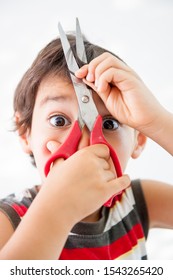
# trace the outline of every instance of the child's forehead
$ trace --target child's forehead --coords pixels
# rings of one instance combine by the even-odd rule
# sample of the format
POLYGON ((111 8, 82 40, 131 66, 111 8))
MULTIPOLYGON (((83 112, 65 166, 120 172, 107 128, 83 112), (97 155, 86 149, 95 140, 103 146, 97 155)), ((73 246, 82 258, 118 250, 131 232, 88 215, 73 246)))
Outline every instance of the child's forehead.
POLYGON ((48 76, 42 80, 39 86, 37 93, 37 98, 39 101, 43 100, 48 97, 49 98, 57 96, 57 97, 60 96, 66 98, 71 97, 73 96, 74 98, 75 93, 71 82, 66 79, 61 78, 63 77, 55 76, 48 76))
POLYGON ((61 88, 68 86, 72 86, 72 82, 68 79, 60 75, 52 74, 45 76, 42 80, 40 84, 41 87, 46 87, 48 88, 54 86, 63 87, 61 88))
MULTIPOLYGON (((78 106, 77 99, 74 88, 71 81, 68 80, 58 76, 49 76, 45 78, 44 78, 40 84, 37 94, 36 101, 35 105, 41 107, 50 103, 55 103, 59 102, 63 103, 67 103, 72 106, 75 105, 75 107, 78 106)), ((93 92, 93 98, 97 108, 99 109, 100 113, 103 112, 109 114, 109 112, 106 108, 103 102, 96 92, 93 92)))

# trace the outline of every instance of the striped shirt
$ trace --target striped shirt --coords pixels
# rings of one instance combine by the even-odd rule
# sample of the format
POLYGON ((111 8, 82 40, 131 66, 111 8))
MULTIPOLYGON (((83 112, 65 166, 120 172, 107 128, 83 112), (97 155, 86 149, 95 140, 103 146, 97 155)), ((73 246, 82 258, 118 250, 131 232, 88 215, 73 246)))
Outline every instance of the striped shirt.
MULTIPOLYGON (((127 259, 139 260, 140 259, 147 259, 145 243, 148 232, 148 217, 146 205, 139 179, 132 182, 131 187, 127 188, 115 201, 114 206, 110 208, 102 207, 101 217, 98 222, 92 223, 80 222, 75 225, 70 232, 64 247, 59 258, 65 260, 95 260, 93 259, 102 260, 127 259)), ((33 187, 35 188, 25 190, 21 195, 12 194, 3 199, 0 200, 0 210, 7 215, 15 230, 38 192, 38 187, 33 187)))

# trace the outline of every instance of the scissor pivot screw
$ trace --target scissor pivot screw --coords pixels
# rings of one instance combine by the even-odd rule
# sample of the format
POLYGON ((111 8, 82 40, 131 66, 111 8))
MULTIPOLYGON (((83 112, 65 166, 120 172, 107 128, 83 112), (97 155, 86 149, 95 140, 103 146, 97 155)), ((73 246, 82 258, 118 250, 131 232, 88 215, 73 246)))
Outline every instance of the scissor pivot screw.
POLYGON ((85 95, 83 96, 82 97, 82 102, 84 103, 88 103, 89 101, 89 96, 85 95))

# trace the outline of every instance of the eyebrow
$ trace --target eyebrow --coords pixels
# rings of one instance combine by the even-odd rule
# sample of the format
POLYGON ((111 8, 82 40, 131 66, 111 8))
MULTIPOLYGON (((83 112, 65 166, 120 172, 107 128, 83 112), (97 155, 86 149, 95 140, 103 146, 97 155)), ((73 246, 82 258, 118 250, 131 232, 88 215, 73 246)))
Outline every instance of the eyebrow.
POLYGON ((69 97, 68 96, 60 95, 58 96, 47 96, 41 100, 40 105, 43 106, 49 102, 59 102, 60 101, 69 99, 69 97))

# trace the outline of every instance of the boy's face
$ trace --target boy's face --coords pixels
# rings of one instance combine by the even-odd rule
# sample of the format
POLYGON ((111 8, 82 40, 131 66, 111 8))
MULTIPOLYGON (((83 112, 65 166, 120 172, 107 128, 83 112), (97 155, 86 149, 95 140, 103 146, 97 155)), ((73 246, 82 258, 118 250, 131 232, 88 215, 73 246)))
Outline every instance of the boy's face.
MULTIPOLYGON (((28 153, 33 153, 37 167, 43 181, 45 177, 44 172, 44 167, 47 161, 52 155, 48 144, 52 141, 56 142, 57 148, 65 141, 78 115, 78 105, 76 96, 72 84, 56 76, 49 76, 42 81, 38 90, 33 113, 31 130, 26 133, 22 138, 24 150, 28 153)), ((93 95, 98 110, 103 119, 103 132, 106 139, 112 146, 115 150, 119 159, 122 169, 124 171, 128 161, 131 156, 135 158, 138 157, 142 150, 145 143, 145 136, 124 125, 118 123, 110 114, 102 101, 95 92, 93 95)), ((85 128, 79 144, 78 149, 81 149, 89 145, 89 131, 85 128)))

